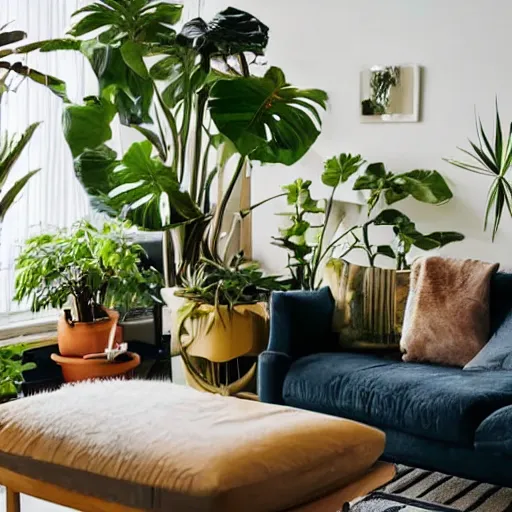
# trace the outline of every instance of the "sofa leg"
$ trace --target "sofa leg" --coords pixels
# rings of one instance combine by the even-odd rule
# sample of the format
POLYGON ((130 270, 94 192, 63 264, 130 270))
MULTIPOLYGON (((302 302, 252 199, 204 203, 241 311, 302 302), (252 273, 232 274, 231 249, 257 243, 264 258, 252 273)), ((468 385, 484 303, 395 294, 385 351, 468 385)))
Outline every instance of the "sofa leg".
POLYGON ((6 493, 6 512, 20 512, 20 494, 17 492, 12 491, 11 489, 7 488, 6 493))

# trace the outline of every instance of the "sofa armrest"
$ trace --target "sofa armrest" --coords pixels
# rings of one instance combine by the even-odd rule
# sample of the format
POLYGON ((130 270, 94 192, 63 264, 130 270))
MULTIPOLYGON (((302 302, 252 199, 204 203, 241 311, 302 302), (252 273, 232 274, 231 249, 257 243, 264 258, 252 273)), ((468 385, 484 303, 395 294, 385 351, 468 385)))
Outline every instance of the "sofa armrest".
POLYGON ((325 287, 319 290, 307 291, 274 292, 271 297, 270 304, 270 336, 268 350, 286 354, 294 360, 323 350, 331 336, 334 302, 329 288, 325 287))
POLYGON ((272 294, 270 305, 270 338, 268 350, 259 355, 258 374, 258 394, 261 401, 269 403, 283 404, 283 385, 287 374, 293 362, 297 359, 313 353, 322 351, 330 340, 331 326, 334 304, 329 288, 325 287, 317 291, 306 291, 276 292, 272 294))
POLYGON ((282 391, 285 378, 290 368, 292 361, 289 355, 280 352, 276 352, 268 350, 260 354, 258 361, 258 395, 261 401, 267 403, 280 404, 284 404, 282 391))

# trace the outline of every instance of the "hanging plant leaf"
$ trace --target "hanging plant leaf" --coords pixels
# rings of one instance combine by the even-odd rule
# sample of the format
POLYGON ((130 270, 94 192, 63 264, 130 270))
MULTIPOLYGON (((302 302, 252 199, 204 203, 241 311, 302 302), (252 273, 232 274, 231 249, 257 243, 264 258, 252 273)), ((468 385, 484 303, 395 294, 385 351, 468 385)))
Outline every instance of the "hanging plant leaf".
POLYGON ((242 77, 229 80, 220 80, 212 87, 209 104, 210 114, 220 133, 232 140, 240 154, 249 156, 250 159, 268 163, 279 163, 291 165, 299 160, 309 149, 319 135, 320 118, 317 107, 326 108, 327 94, 323 91, 315 89, 301 90, 287 84, 283 72, 278 68, 272 66, 262 78, 252 77, 242 77))
POLYGON ((217 54, 228 56, 245 52, 252 52, 259 55, 263 53, 268 43, 268 27, 249 13, 230 7, 215 16, 209 24, 200 18, 196 18, 186 23, 177 37, 177 41, 182 45, 194 48, 204 55, 211 56, 217 54))
POLYGON ((333 157, 325 162, 323 175, 321 179, 324 184, 331 187, 336 187, 345 182, 355 173, 357 172, 364 163, 364 161, 360 155, 352 155, 343 153, 337 157, 333 157))
POLYGON ((13 43, 18 42, 26 38, 27 34, 22 31, 17 31, 1 32, 0 30, 0 47, 8 45, 13 43))

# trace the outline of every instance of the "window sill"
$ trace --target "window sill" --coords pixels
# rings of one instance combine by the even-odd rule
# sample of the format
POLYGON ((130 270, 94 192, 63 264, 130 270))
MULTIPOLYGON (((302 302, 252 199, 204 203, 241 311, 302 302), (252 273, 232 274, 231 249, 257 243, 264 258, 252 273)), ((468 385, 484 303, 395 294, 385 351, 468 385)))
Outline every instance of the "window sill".
POLYGON ((56 317, 48 317, 30 320, 26 320, 0 325, 0 346, 4 346, 12 344, 23 343, 32 343, 56 337, 56 317))

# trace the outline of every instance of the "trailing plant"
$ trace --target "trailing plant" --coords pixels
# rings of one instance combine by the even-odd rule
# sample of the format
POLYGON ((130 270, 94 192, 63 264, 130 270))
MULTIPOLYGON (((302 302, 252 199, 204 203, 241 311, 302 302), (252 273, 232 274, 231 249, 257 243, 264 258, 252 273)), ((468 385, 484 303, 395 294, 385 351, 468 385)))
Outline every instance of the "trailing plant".
POLYGON ((161 284, 160 274, 154 268, 142 269, 142 260, 145 254, 141 246, 132 242, 124 230, 124 226, 114 223, 106 223, 100 230, 85 221, 80 221, 70 230, 62 230, 52 234, 43 234, 28 240, 16 263, 15 300, 20 301, 27 299, 31 300, 31 310, 35 312, 48 307, 61 308, 71 299, 76 313, 74 320, 81 322, 90 322, 106 316, 103 307, 117 307, 123 314, 135 306, 145 307, 152 305, 157 298, 158 289, 161 284))
POLYGON ((484 230, 486 230, 492 216, 492 238, 494 242, 505 208, 512 217, 512 187, 507 178, 507 174, 512 164, 512 123, 507 133, 502 127, 497 100, 496 102, 496 116, 494 138, 485 131, 480 118, 475 115, 475 119, 478 142, 469 141, 471 149, 467 150, 458 147, 463 153, 471 158, 471 162, 464 162, 453 159, 444 159, 449 163, 465 170, 492 178, 492 183, 489 191, 485 213, 484 230))
POLYGON ((280 230, 280 237, 273 237, 273 243, 288 250, 288 268, 292 277, 293 287, 304 289, 315 289, 322 283, 319 274, 321 263, 338 251, 337 257, 344 258, 353 250, 362 250, 367 254, 369 266, 374 267, 378 256, 395 259, 397 269, 408 269, 407 256, 413 246, 426 251, 442 247, 450 243, 463 240, 463 234, 449 231, 424 234, 417 230, 415 224, 408 216, 395 209, 385 209, 373 216, 374 210, 382 200, 387 204, 393 204, 410 196, 419 201, 431 204, 441 204, 452 198, 452 193, 442 176, 436 171, 417 170, 396 175, 386 171, 382 163, 369 164, 362 175, 355 180, 353 190, 370 190, 367 202, 368 219, 360 225, 353 226, 330 240, 325 239, 327 228, 333 209, 337 187, 346 183, 351 176, 360 171, 364 163, 360 155, 341 154, 326 161, 321 181, 332 189, 329 198, 324 201, 326 207, 320 206, 320 201, 312 199, 310 192, 311 181, 297 179, 293 184, 282 187, 286 192, 288 204, 293 207, 292 211, 281 214, 290 217, 290 223, 280 230), (392 226, 394 239, 389 245, 375 245, 370 242, 374 227, 392 226))
POLYGON ((33 363, 23 363, 22 358, 22 354, 26 347, 23 345, 13 345, 0 348, 0 402, 4 399, 15 398, 19 392, 23 378, 23 372, 33 369, 37 366, 33 363))
POLYGON ((203 259, 198 267, 185 278, 182 286, 175 294, 195 303, 218 306, 225 305, 231 309, 236 305, 252 304, 267 301, 272 291, 286 289, 286 285, 280 281, 277 276, 265 276, 257 263, 244 262, 243 255, 239 254, 228 267, 215 262, 203 259))
POLYGON ((98 210, 128 220, 142 229, 164 231, 164 252, 166 264, 166 285, 181 284, 189 266, 194 268, 202 257, 226 265, 219 253, 226 210, 236 186, 251 161, 290 165, 301 159, 319 135, 321 123, 319 111, 326 107, 327 93, 317 89, 298 89, 288 83, 282 70, 273 66, 262 76, 255 76, 252 72, 268 43, 268 27, 250 14, 231 7, 218 14, 209 23, 198 17, 185 23, 178 34, 172 27, 180 21, 183 5, 147 0, 104 0, 93 3, 74 13, 83 17, 72 26, 70 38, 41 42, 31 48, 43 51, 68 50, 81 51, 88 59, 99 81, 99 96, 86 98, 84 105, 70 105, 64 112, 64 132, 75 161, 75 172, 98 210), (112 138, 111 124, 115 117, 138 132, 147 140, 132 145, 124 155, 119 155, 105 144, 112 138), (214 177, 227 186, 212 206, 210 190, 214 177), (181 229, 183 254, 177 254, 178 246, 172 243, 171 231, 181 229), (224 181, 231 161, 236 162, 229 178, 224 181), (99 31, 99 37, 86 39, 92 31, 99 31), (180 260, 179 269, 172 263, 180 260))

